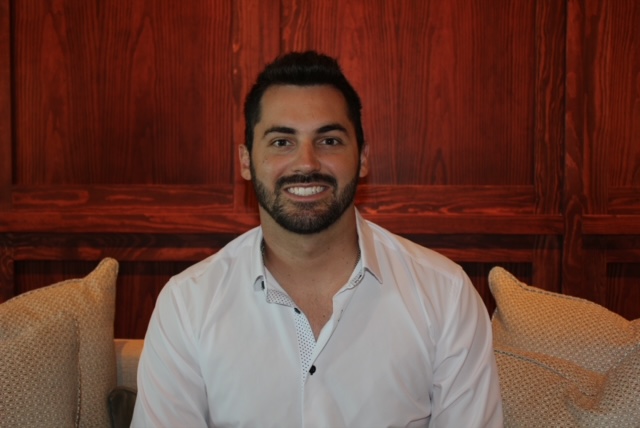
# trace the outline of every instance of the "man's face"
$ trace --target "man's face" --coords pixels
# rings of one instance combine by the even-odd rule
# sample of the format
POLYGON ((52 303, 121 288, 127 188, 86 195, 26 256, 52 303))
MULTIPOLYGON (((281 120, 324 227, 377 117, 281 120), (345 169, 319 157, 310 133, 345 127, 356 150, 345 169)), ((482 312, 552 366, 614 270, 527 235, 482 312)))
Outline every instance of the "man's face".
POLYGON ((346 102, 342 94, 330 85, 310 86, 279 85, 270 87, 264 94, 261 101, 261 120, 255 125, 253 146, 251 154, 241 145, 240 152, 242 177, 253 182, 261 209, 270 215, 280 226, 294 233, 305 234, 317 233, 331 226, 352 205, 359 177, 364 177, 368 171, 367 146, 359 153, 353 125, 349 119, 346 102))

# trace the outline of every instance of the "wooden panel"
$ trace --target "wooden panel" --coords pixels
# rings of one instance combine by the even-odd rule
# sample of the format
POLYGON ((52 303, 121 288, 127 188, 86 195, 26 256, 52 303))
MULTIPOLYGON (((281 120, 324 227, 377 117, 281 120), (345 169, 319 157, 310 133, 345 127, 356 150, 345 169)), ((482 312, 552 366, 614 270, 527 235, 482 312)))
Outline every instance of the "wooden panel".
MULTIPOLYGON (((15 210, 0 214, 0 231, 27 232, 40 231, 138 233, 240 233, 257 224, 257 213, 237 214, 231 211, 231 189, 223 186, 212 187, 196 186, 102 186, 16 187, 13 193, 15 210)), ((437 233, 562 234, 562 218, 558 215, 534 215, 535 201, 531 186, 371 186, 364 185, 359 191, 357 202, 364 215, 399 233, 437 233)))
MULTIPOLYGON (((123 215, 98 213, 100 212, 68 213, 56 211, 24 212, 15 211, 8 214, 0 214, 0 233, 14 232, 27 233, 32 232, 91 233, 99 231, 106 233, 221 233, 239 234, 258 224, 257 214, 214 213, 210 214, 192 213, 184 211, 123 215)), ((428 234, 456 233, 495 234, 529 234, 550 235, 563 234, 563 220, 561 216, 515 215, 498 215, 492 216, 460 215, 400 214, 378 214, 365 217, 399 234, 411 233, 428 234)))
MULTIPOLYGON (((493 314, 496 306, 495 302, 489 288, 488 281, 488 273, 495 264, 475 263, 463 263, 462 266, 465 271, 478 291, 486 306, 489 314, 493 314)), ((497 263, 502 267, 510 272, 520 280, 531 285, 532 272, 531 274, 531 264, 522 263, 497 263)), ((544 285, 540 288, 546 288, 544 285)))
POLYGON ((536 198, 536 213, 552 214, 560 212, 563 201, 563 196, 561 191, 564 173, 564 125, 565 91, 566 29, 566 5, 562 2, 555 0, 536 1, 535 55, 536 53, 535 78, 535 123, 534 134, 535 138, 534 179, 536 198))
MULTIPOLYGON (((193 210, 222 211, 233 208, 231 186, 108 185, 75 186, 14 186, 11 192, 12 208, 16 210, 26 210, 30 209, 71 211, 94 210, 112 213, 121 210, 128 212, 143 212, 153 210, 160 206, 166 209, 186 207, 193 210)), ((453 214, 534 214, 536 199, 531 186, 435 186, 401 185, 389 186, 361 185, 358 189, 356 202, 361 211, 371 213, 430 213, 453 214)))
POLYGON ((284 7, 283 49, 318 48, 338 57, 346 73, 363 98, 363 118, 366 137, 373 148, 369 184, 503 184, 512 185, 533 184, 533 118, 535 2, 491 1, 487 0, 426 2, 417 0, 400 2, 357 0, 334 2, 285 0, 284 7))
POLYGON ((637 52, 640 39, 636 24, 640 18, 640 7, 636 1, 609 2, 602 0, 569 1, 568 16, 567 90, 566 189, 566 217, 565 260, 563 283, 565 292, 579 295, 606 306, 610 295, 606 247, 593 247, 585 234, 612 235, 631 235, 640 233, 640 211, 633 195, 637 194, 638 148, 637 142, 640 138, 637 80, 640 76, 640 57, 637 52))
POLYGON ((583 225, 582 229, 584 233, 596 235, 640 235, 640 214, 636 215, 585 215, 583 221, 583 225))
POLYGON ((34 290, 62 281, 73 278, 80 278, 85 276, 93 270, 98 264, 94 261, 30 261, 26 262, 20 261, 14 262, 16 294, 22 293, 34 290))
POLYGON ((121 263, 119 272, 116 302, 116 319, 114 329, 114 337, 127 338, 144 338, 149 320, 159 293, 170 277, 184 270, 191 263, 168 263, 146 262, 144 263, 121 263))
MULTIPOLYGON (((608 201, 607 205, 609 214, 636 215, 640 214, 640 184, 635 187, 610 187, 608 190, 608 201)), ((640 134, 636 140, 640 143, 640 134)))
MULTIPOLYGON (((187 268, 189 263, 121 263, 119 267, 116 295, 116 308, 114 330, 114 337, 143 338, 158 294, 170 277, 187 268)), ((21 293, 33 290, 71 278, 81 278, 88 274, 96 266, 96 262, 66 261, 40 261, 16 262, 16 292, 21 293)))
POLYGON ((98 261, 105 257, 112 257, 122 262, 137 261, 160 261, 164 262, 183 261, 192 263, 203 259, 213 254, 238 235, 227 234, 193 234, 189 235, 175 234, 154 235, 142 234, 56 234, 25 233, 10 236, 11 244, 14 248, 13 253, 13 258, 18 261, 90 260, 98 261))
POLYGON ((188 8, 181 3, 167 0, 149 2, 138 0, 123 3, 65 0, 56 2, 13 2, 13 78, 15 114, 15 175, 17 184, 215 184, 230 184, 232 180, 232 109, 232 56, 228 43, 230 31, 230 1, 191 2, 188 8))
POLYGON ((607 266, 607 297, 605 306, 630 320, 636 319, 640 318, 640 264, 638 264, 636 259, 634 263, 612 263, 607 266))
POLYGON ((592 66, 588 69, 590 89, 593 97, 587 106, 593 122, 590 131, 590 138, 593 142, 592 162, 593 166, 592 186, 607 186, 607 193, 610 187, 626 187, 635 186, 636 199, 640 193, 640 34, 638 27, 640 20, 640 1, 600 1, 588 0, 587 11, 593 26, 592 35, 585 40, 588 51, 592 53, 592 66))
POLYGON ((486 214, 490 215, 511 214, 533 214, 535 210, 535 197, 532 186, 450 186, 400 185, 361 185, 358 190, 356 204, 363 213, 376 214, 394 213, 413 214, 427 213, 436 214, 486 214))
POLYGON ((14 255, 14 249, 6 235, 0 235, 0 303, 16 295, 14 269, 15 258, 14 255))
POLYGON ((0 212, 9 206, 10 200, 10 186, 12 183, 12 127, 11 94, 11 49, 10 16, 10 0, 0 0, 0 212))
MULTIPOLYGON (((258 74, 266 64, 271 62, 280 52, 280 0, 234 0, 233 5, 233 31, 232 35, 234 68, 233 73, 234 96, 233 103, 234 133, 234 149, 240 144, 244 144, 244 98, 252 86, 258 74)), ((233 164, 235 168, 235 212, 256 212, 258 205, 251 184, 240 177, 238 156, 234 150, 233 157, 233 164)))
POLYGON ((103 213, 99 211, 67 212, 56 210, 39 210, 12 211, 6 214, 0 213, 0 233, 15 232, 25 233, 34 232, 87 233, 166 233, 170 234, 181 233, 240 233, 258 225, 258 214, 210 213, 202 212, 193 214, 188 207, 173 211, 165 211, 160 208, 146 213, 119 214, 103 213))
MULTIPOLYGON (((567 71, 565 121, 565 163, 564 192, 564 216, 565 224, 563 273, 562 277, 563 291, 572 294, 594 300, 597 296, 597 284, 586 283, 590 273, 585 272, 584 264, 591 266, 597 265, 602 266, 593 256, 594 252, 585 250, 583 245, 582 224, 582 216, 587 208, 585 198, 585 187, 583 171, 587 162, 584 144, 586 124, 586 118, 584 112, 584 105, 586 101, 584 68, 585 54, 584 37, 586 25, 582 1, 569 1, 567 12, 567 71)), ((594 282, 599 278, 595 275, 594 282)))
POLYGON ((233 206, 232 185, 207 186, 161 185, 111 185, 77 186, 14 186, 12 190, 12 205, 14 210, 52 210, 80 212, 94 210, 103 213, 118 214, 135 213, 152 211, 156 210, 187 209, 198 212, 222 211, 226 209, 231 210, 233 206))
POLYGON ((94 1, 27 2, 0 0, 0 302, 20 291, 90 271, 101 257, 110 256, 120 260, 116 335, 142 338, 157 294, 170 276, 215 252, 235 236, 258 224, 253 187, 238 176, 237 146, 244 142, 243 101, 259 70, 283 51, 312 48, 334 55, 363 97, 365 134, 372 148, 371 174, 358 191, 357 203, 366 218, 462 263, 491 312, 494 306, 485 278, 490 268, 498 263, 532 285, 594 300, 628 317, 637 316, 637 268, 640 255, 640 96, 639 3, 634 0, 427 1, 345 0, 224 0, 181 2, 136 0, 122 4, 94 1))
POLYGON ((587 235, 585 238, 585 246, 592 250, 599 249, 601 250, 606 249, 606 261, 608 264, 619 263, 637 263, 640 258, 640 234, 634 236, 624 235, 606 234, 608 235, 587 235))
POLYGON ((499 262, 516 263, 531 263, 533 259, 536 237, 535 235, 492 235, 452 234, 426 235, 405 234, 403 235, 412 241, 436 251, 460 263, 478 263, 495 264, 499 262))

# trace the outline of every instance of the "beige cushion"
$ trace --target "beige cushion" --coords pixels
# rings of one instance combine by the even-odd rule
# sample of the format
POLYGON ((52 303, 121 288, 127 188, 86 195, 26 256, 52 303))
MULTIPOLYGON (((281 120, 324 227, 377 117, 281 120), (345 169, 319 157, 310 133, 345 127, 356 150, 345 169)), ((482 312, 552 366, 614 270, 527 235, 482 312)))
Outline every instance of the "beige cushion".
MULTIPOLYGON (((4 361, 13 362, 0 365, 0 378, 11 379, 13 393, 37 398, 24 403, 12 417, 42 413, 57 415, 65 413, 59 420, 48 420, 52 426, 69 426, 67 398, 63 399, 65 406, 42 392, 59 381, 60 373, 65 373, 65 389, 75 395, 73 420, 77 420, 80 427, 109 427, 109 417, 107 401, 109 393, 116 384, 116 371, 113 332, 115 308, 115 287, 118 265, 114 259, 104 259, 94 271, 84 278, 65 281, 20 295, 0 305, 0 352, 4 361), (55 365, 43 366, 43 361, 54 357, 55 365), (69 377, 73 378, 74 389, 68 390, 70 383, 69 377), (25 390, 16 391, 21 385, 25 390), (72 321, 64 321, 66 315, 72 321), (6 346, 10 341, 11 347, 6 346)), ((3 421, 9 417, 11 398, 5 396, 5 384, 0 391, 0 407, 3 421)), ((13 426, 41 426, 18 420, 13 426)))
POLYGON ((493 268, 489 275, 489 284, 497 305, 492 321, 496 359, 499 371, 506 427, 640 427, 640 320, 629 321, 592 302, 542 290, 522 283, 502 268, 493 268))
POLYGON ((68 427, 76 425, 80 376, 78 364, 78 333, 75 319, 69 314, 60 312, 34 323, 29 313, 6 309, 0 304, 0 427, 68 427))
POLYGON ((114 339, 117 365, 117 382, 118 386, 125 386, 137 391, 137 370, 139 361, 144 343, 144 339, 114 339))

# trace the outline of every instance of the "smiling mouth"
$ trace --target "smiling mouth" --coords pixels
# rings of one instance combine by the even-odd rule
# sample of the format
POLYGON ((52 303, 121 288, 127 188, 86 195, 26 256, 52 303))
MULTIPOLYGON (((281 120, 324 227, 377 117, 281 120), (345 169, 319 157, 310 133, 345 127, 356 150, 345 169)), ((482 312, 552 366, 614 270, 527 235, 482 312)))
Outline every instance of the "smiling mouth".
POLYGON ((287 192, 297 196, 311 196, 320 193, 326 189, 326 186, 311 186, 299 187, 295 186, 286 189, 287 192))

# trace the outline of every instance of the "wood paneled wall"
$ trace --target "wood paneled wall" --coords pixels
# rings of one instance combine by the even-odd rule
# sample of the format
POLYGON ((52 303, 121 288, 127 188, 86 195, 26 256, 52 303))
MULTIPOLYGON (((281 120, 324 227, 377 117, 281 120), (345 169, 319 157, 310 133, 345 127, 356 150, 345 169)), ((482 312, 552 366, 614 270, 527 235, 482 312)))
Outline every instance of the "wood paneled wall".
POLYGON ((395 232, 437 250, 464 265, 490 310, 494 308, 485 277, 492 266, 503 265, 523 280, 543 288, 591 299, 629 318, 640 318, 640 29, 640 4, 635 0, 399 0, 196 0, 192 1, 0 0, 0 300, 69 277, 86 275, 103 256, 120 260, 116 330, 119 337, 142 337, 159 290, 170 276, 219 249, 233 238, 258 223, 253 190, 238 175, 236 151, 243 138, 242 100, 259 70, 281 52, 312 48, 336 56, 363 99, 364 134, 372 149, 371 172, 358 191, 358 205, 366 217, 395 232))

